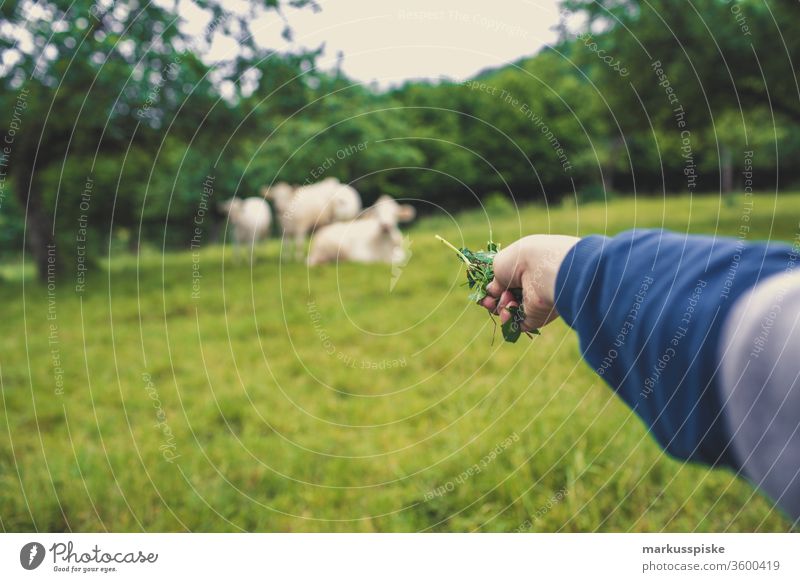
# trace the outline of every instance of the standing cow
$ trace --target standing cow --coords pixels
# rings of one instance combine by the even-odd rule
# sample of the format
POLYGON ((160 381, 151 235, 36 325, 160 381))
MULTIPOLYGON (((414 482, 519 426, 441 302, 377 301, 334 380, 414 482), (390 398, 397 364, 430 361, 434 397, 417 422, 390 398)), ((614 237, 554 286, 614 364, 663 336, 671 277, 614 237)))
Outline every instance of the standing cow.
POLYGON ((332 224, 320 229, 316 232, 312 241, 308 259, 309 265, 338 261, 346 261, 367 263, 382 262, 391 264, 402 263, 406 258, 406 250, 403 244, 403 238, 397 226, 399 222, 412 221, 416 214, 413 206, 407 204, 401 205, 388 195, 382 195, 373 206, 367 209, 359 219, 346 222, 332 224))
POLYGON ((350 220, 358 216, 362 206, 359 194, 352 186, 340 182, 335 178, 327 178, 315 184, 297 187, 293 187, 285 183, 280 183, 262 190, 262 194, 266 199, 274 202, 283 228, 285 244, 294 246, 293 253, 296 260, 302 260, 306 237, 316 229, 335 222, 350 220))
POLYGON ((251 252, 251 261, 254 257, 253 250, 255 243, 268 235, 272 217, 269 206, 262 198, 254 197, 243 199, 235 197, 219 204, 218 209, 228 216, 229 223, 232 227, 235 252, 238 255, 242 247, 247 246, 251 252))

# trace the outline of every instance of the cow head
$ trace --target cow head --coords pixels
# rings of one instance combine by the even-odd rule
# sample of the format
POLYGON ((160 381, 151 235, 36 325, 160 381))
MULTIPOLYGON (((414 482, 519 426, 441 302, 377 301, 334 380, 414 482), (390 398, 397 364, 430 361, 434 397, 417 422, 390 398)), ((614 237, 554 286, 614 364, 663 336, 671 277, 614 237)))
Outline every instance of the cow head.
POLYGON ((268 186, 261 187, 261 193, 262 197, 269 201, 272 201, 279 204, 292 198, 296 189, 284 181, 268 186))
POLYGON ((234 197, 232 198, 218 203, 217 207, 220 212, 232 218, 238 214, 241 208, 243 202, 240 198, 234 197))
POLYGON ((371 215, 377 218, 382 227, 387 230, 397 226, 401 222, 408 222, 414 219, 416 212, 414 207, 408 204, 399 204, 390 196, 385 194, 380 197, 369 211, 371 215))

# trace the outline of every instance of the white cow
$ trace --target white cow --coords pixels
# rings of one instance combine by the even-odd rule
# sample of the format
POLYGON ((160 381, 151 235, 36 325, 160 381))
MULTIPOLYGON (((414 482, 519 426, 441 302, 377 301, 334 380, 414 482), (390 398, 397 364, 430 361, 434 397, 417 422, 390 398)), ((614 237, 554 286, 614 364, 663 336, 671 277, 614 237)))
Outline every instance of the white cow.
POLYGON ((285 244, 294 246, 294 255, 297 260, 302 259, 306 237, 314 230, 334 222, 350 220, 358 216, 362 206, 359 194, 352 186, 340 183, 337 178, 327 178, 318 183, 305 186, 293 187, 285 183, 279 183, 271 187, 262 189, 262 194, 266 199, 274 202, 283 228, 285 244))
POLYGON ((227 215, 233 232, 233 238, 236 250, 247 245, 251 250, 251 258, 253 257, 252 250, 256 242, 268 235, 272 217, 270 207, 262 198, 254 197, 243 199, 235 197, 219 204, 218 209, 227 215))
POLYGON ((336 261, 346 261, 367 263, 382 262, 393 264, 401 263, 405 260, 406 250, 403 244, 403 238, 397 226, 399 222, 408 222, 416 216, 414 207, 406 204, 400 205, 389 195, 382 195, 373 206, 367 209, 359 219, 351 221, 332 224, 322 228, 316 232, 312 241, 307 264, 312 265, 336 261))

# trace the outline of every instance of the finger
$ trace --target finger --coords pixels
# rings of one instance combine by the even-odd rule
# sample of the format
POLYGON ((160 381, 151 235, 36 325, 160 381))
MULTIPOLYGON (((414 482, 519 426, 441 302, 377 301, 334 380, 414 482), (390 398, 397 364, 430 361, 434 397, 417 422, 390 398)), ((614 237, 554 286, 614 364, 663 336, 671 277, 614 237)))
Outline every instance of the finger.
POLYGON ((544 325, 544 321, 541 316, 541 315, 537 313, 533 314, 529 314, 525 313, 525 320, 521 323, 520 328, 523 332, 530 332, 539 328, 544 325))
POLYGON ((526 332, 530 332, 543 326, 557 318, 558 314, 555 308, 541 301, 535 297, 524 302, 524 310, 525 318, 521 325, 521 329, 526 332))
POLYGON ((495 255, 493 264, 495 280, 499 283, 498 292, 508 288, 520 287, 521 277, 524 270, 521 254, 522 249, 517 242, 499 252, 495 255))
POLYGON ((486 290, 489 295, 495 298, 499 298, 503 291, 505 290, 495 278, 487 285, 486 290))
POLYGON ((511 319, 512 315, 508 310, 508 308, 518 307, 518 303, 512 300, 499 312, 501 324, 504 324, 511 319))
POLYGON ((498 302, 496 298, 487 295, 480 303, 484 308, 493 313, 496 311, 497 304, 498 302))
POLYGON ((518 302, 512 293, 506 290, 501 293, 496 309, 496 312, 499 313, 507 308, 511 302, 518 304, 518 302))

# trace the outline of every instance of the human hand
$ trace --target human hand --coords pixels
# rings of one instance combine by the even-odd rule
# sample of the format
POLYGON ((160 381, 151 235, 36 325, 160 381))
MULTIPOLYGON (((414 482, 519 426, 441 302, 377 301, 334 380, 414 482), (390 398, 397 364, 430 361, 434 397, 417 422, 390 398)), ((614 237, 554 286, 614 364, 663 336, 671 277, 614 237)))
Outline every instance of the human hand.
POLYGON ((497 253, 493 261, 494 279, 487 287, 487 296, 480 303, 493 314, 499 314, 503 324, 512 316, 507 309, 520 305, 511 289, 521 289, 525 319, 521 326, 522 331, 531 331, 549 323, 558 317, 555 305, 555 283, 560 266, 569 251, 580 239, 576 237, 561 235, 531 235, 520 239, 506 248, 497 253))

